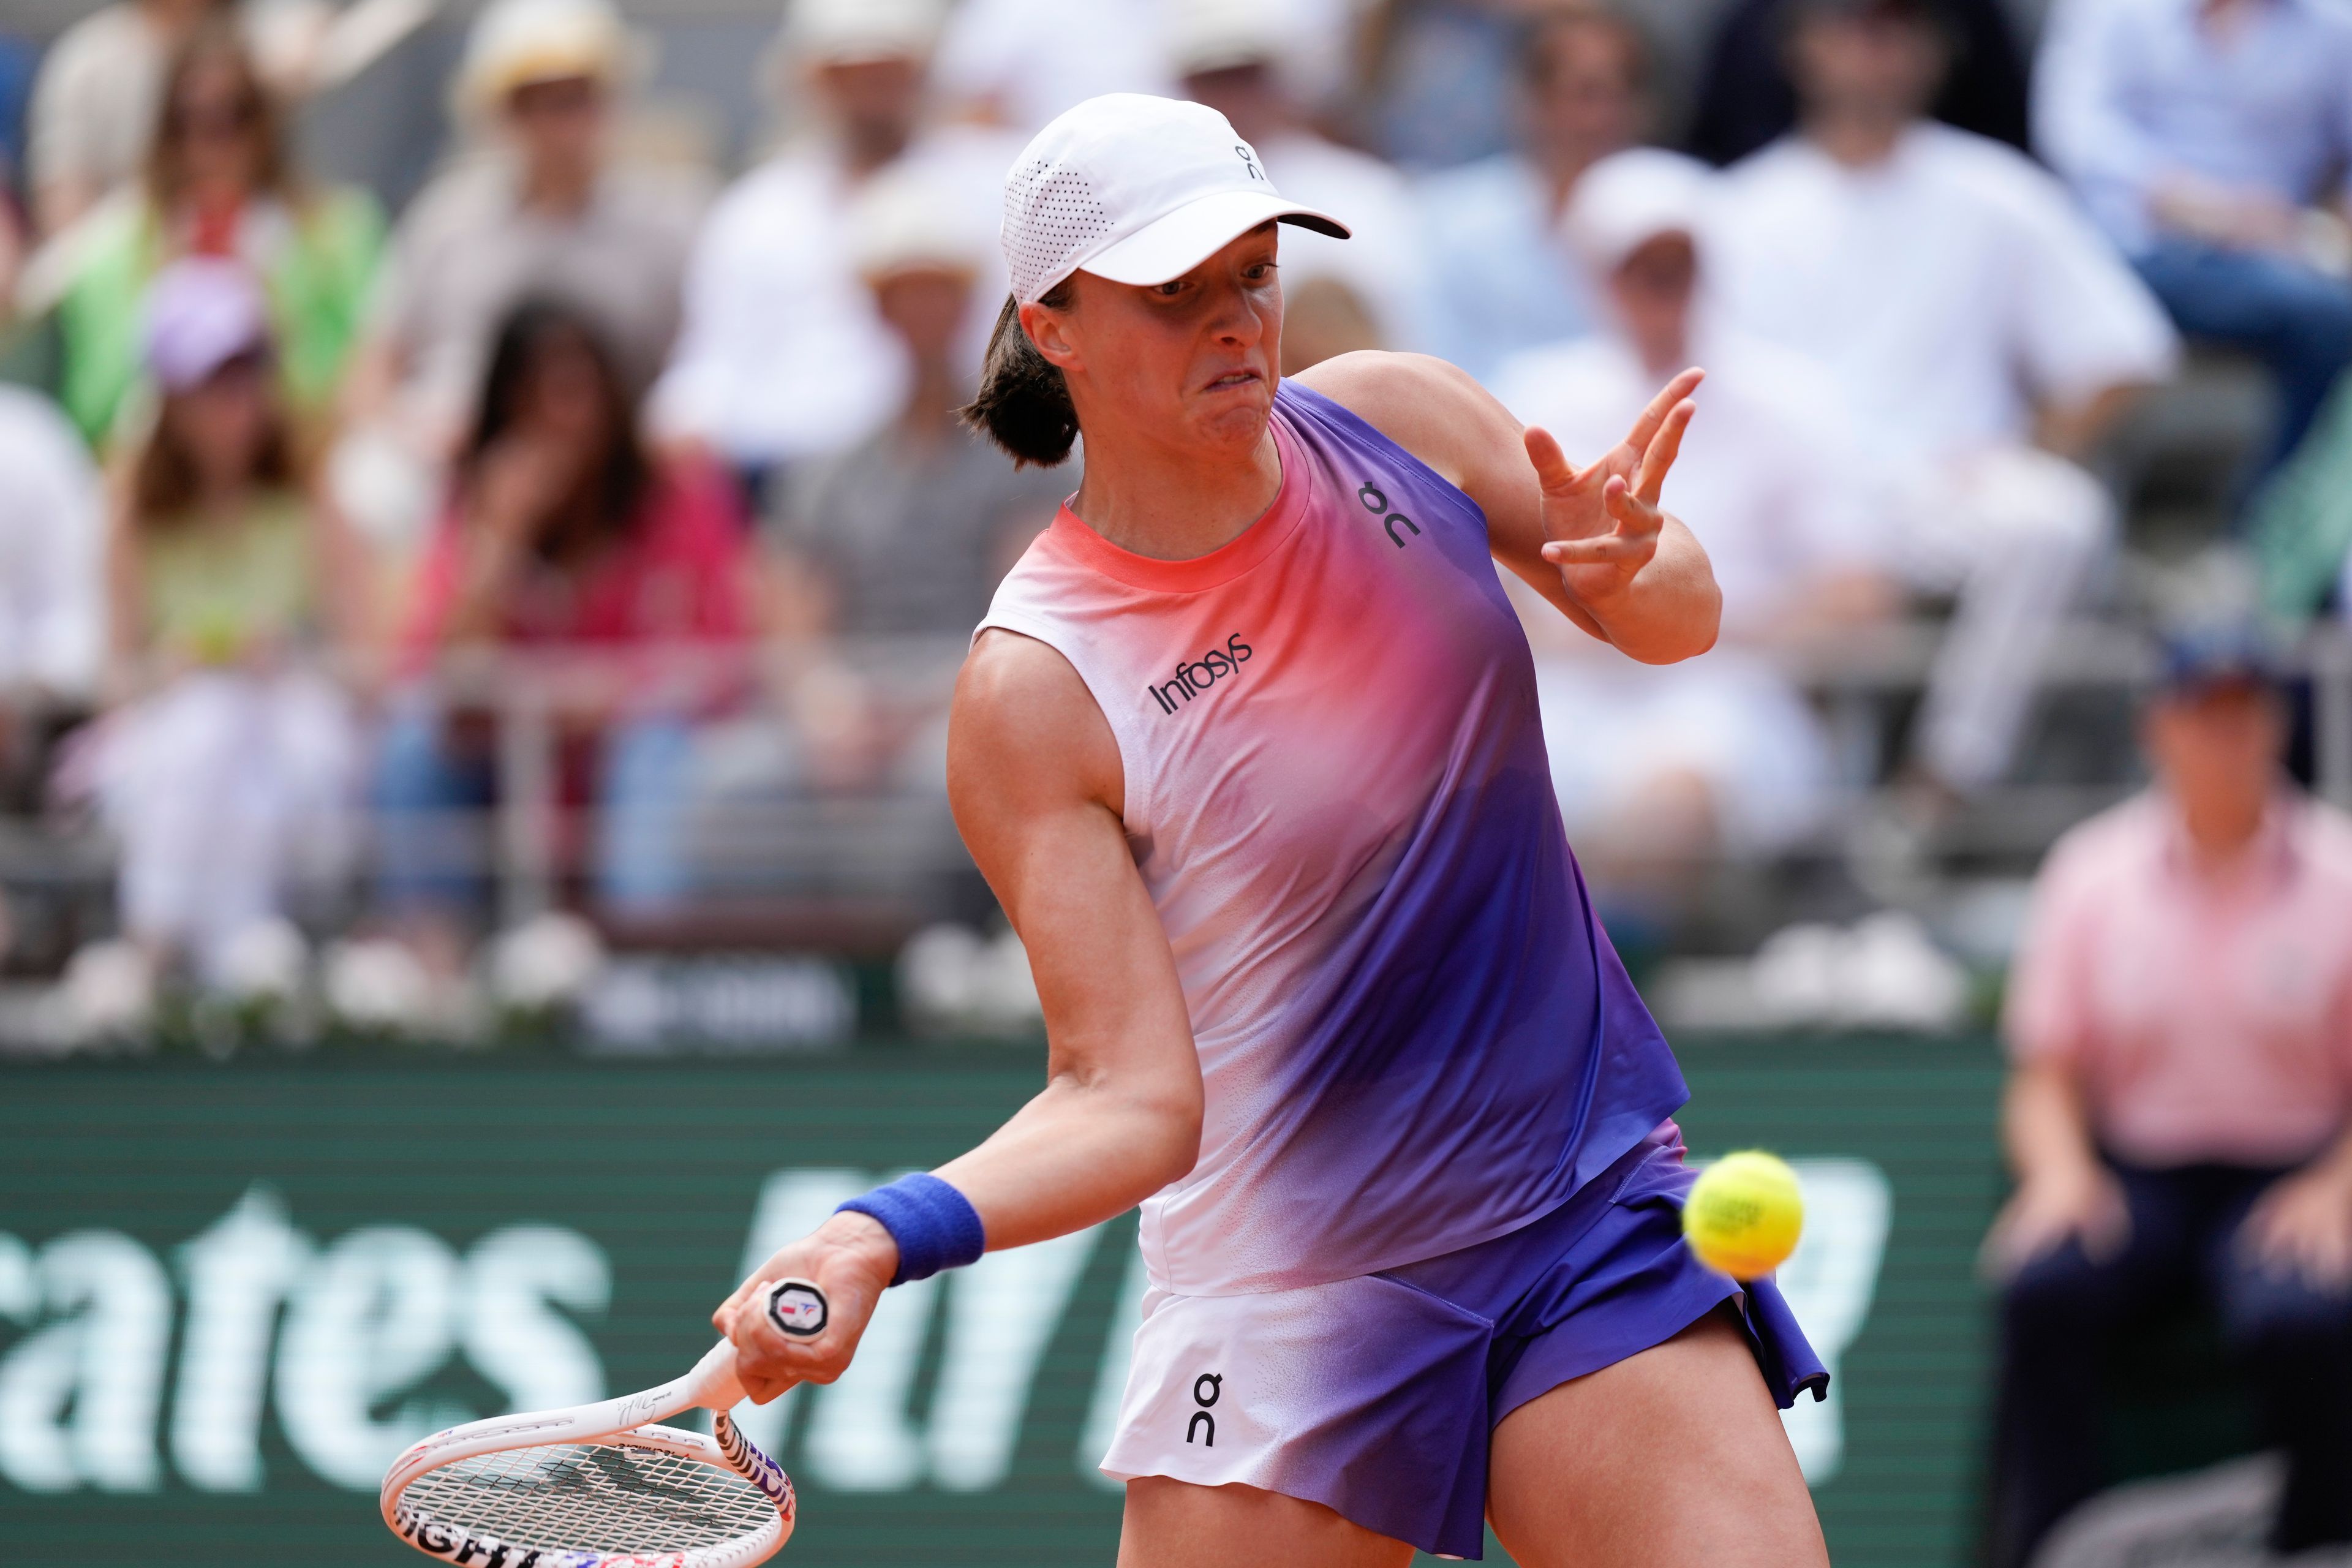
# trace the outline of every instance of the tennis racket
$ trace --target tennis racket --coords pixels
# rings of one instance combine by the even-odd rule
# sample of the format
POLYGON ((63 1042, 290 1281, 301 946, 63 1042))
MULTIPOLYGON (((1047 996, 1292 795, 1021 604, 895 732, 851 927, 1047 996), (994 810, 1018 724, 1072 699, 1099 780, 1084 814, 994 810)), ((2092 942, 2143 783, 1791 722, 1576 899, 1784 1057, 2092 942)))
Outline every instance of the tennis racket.
MULTIPOLYGON (((782 1468, 744 1437, 728 1414, 742 1398, 732 1344, 721 1341, 680 1378, 645 1392, 567 1409, 506 1415, 461 1425, 423 1439, 401 1455, 387 1473, 380 1493, 382 1517, 397 1536, 429 1555, 470 1568, 746 1568, 770 1558, 791 1534, 795 1520, 795 1490, 782 1468), (714 1410, 713 1436, 654 1424, 697 1406, 714 1410)), ((797 1339, 814 1339, 826 1329, 830 1310, 821 1288, 805 1279, 784 1279, 767 1288, 766 1311, 776 1329, 797 1339)))

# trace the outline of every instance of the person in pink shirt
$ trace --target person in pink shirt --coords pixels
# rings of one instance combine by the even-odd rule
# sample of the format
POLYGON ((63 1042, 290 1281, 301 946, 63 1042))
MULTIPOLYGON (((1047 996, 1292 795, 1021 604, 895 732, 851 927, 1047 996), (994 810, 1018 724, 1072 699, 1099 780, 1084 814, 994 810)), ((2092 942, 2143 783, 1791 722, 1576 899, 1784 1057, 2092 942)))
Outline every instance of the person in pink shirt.
POLYGON ((637 397, 597 321, 574 305, 549 299, 519 306, 498 335, 474 431, 457 459, 449 504, 415 580, 400 650, 408 680, 394 705, 382 740, 373 790, 381 827, 380 897, 428 964, 445 967, 462 952, 462 924, 484 904, 480 860, 446 826, 497 798, 497 742, 480 688, 452 689, 437 679, 484 655, 499 654, 499 690, 532 673, 572 675, 547 688, 556 728, 558 783, 567 806, 593 805, 593 842, 583 847, 599 902, 626 915, 659 914, 683 897, 690 873, 686 846, 695 721, 739 690, 743 676, 709 656, 749 643, 748 540, 732 479, 713 463, 658 457, 638 439, 637 397))
POLYGON ((2279 766, 2288 718, 2255 636, 2212 628, 2173 642, 2141 730, 2157 778, 2152 790, 2076 827, 2053 848, 2041 873, 2032 923, 2013 973, 2005 1028, 2014 1061, 2003 1125, 2019 1186, 1987 1238, 1987 1259, 2004 1284, 1992 1561, 2021 1565, 2057 1520, 2100 1487, 2100 1366, 2091 1349, 2137 1314, 2191 1291, 2205 1298, 2253 1383, 2266 1440, 2290 1456, 2272 1544, 2283 1553, 2352 1540, 2352 818, 2292 789, 2279 766))

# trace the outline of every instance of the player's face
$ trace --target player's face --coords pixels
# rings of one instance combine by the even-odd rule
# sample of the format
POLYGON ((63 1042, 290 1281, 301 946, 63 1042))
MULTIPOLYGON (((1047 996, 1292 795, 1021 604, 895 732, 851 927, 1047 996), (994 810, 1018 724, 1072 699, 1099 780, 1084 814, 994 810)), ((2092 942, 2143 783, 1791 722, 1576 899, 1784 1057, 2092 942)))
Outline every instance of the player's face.
POLYGON ((1047 354, 1064 368, 1084 427, 1093 433, 1121 425, 1146 437, 1192 447, 1251 447, 1263 438, 1278 374, 1283 303, 1276 274, 1277 226, 1270 223, 1238 238, 1185 276, 1162 285, 1139 287, 1117 284, 1080 272, 1073 308, 1054 313, 1066 352, 1047 354))

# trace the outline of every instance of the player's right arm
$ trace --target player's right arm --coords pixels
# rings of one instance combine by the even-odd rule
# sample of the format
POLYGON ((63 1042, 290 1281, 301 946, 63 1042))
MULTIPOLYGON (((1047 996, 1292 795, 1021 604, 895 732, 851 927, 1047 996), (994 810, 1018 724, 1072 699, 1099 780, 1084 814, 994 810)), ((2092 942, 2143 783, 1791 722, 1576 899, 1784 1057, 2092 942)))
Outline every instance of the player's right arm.
MULTIPOLYGON (((1123 780, 1117 743, 1091 694, 1066 658, 1043 642, 992 629, 981 637, 960 679, 950 728, 950 801, 966 844, 1025 944, 1043 1005, 1048 1041, 1048 1085, 983 1144, 937 1170, 979 1213, 990 1250, 1064 1236, 1118 1215, 1192 1169, 1198 1156, 1203 1102, 1199 1063, 1171 953, 1122 826, 1123 780)), ((774 1255, 713 1316, 739 1347, 738 1373, 751 1397, 764 1401, 797 1381, 831 1382, 845 1366, 898 1258, 888 1231, 864 1214, 844 1213, 774 1255), (736 1312, 759 1280, 808 1278, 825 1289, 834 1314, 829 1331, 813 1342, 787 1341, 757 1311, 736 1312)))

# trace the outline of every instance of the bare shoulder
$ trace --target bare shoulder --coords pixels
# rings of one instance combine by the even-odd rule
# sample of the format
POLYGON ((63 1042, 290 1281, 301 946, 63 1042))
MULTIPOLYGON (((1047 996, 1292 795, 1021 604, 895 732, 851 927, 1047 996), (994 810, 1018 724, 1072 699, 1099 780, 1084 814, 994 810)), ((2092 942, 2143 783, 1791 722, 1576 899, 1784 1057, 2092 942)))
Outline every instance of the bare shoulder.
POLYGON ((1360 351, 1321 362, 1293 379, 1339 403, 1457 486, 1492 459, 1497 446, 1516 450, 1518 426, 1503 405, 1468 374, 1445 360, 1416 353, 1360 351))
POLYGON ((1093 800, 1118 811, 1124 792, 1118 744, 1093 695, 1068 659, 1045 641, 993 626, 981 634, 959 675, 950 721, 948 768, 950 796, 960 820, 970 811, 990 814, 992 802, 1017 810, 1093 800))

